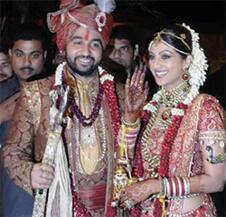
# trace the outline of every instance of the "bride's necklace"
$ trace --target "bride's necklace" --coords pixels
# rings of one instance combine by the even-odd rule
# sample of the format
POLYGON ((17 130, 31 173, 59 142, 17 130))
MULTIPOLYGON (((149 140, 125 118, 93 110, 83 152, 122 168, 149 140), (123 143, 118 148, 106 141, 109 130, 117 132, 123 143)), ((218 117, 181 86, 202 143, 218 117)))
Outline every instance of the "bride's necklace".
POLYGON ((168 170, 168 159, 171 149, 171 147, 175 138, 186 108, 187 108, 187 104, 191 102, 191 101, 197 94, 196 90, 191 89, 188 84, 183 83, 171 92, 167 91, 163 89, 156 94, 154 96, 151 102, 148 103, 144 109, 146 111, 144 119, 143 130, 140 131, 142 132, 141 137, 138 141, 140 141, 141 145, 141 150, 143 154, 145 161, 149 163, 149 167, 151 176, 156 177, 159 175, 166 175, 168 170), (162 116, 163 121, 168 121, 167 128, 163 141, 161 145, 162 149, 158 158, 150 152, 149 136, 156 120, 158 115, 159 109, 162 104, 167 107, 171 106, 172 107, 166 110, 169 114, 168 117, 162 116), (156 168, 159 167, 159 171, 157 173, 156 168))
POLYGON ((178 104, 179 103, 183 101, 186 97, 187 96, 190 89, 188 82, 183 82, 177 87, 172 90, 167 90, 164 88, 162 88, 162 92, 160 101, 159 103, 167 107, 176 107, 178 104))
POLYGON ((190 86, 189 86, 188 82, 183 82, 177 87, 171 90, 167 90, 163 88, 162 87, 161 94, 160 105, 166 107, 162 112, 161 116, 163 125, 169 125, 171 121, 170 117, 171 117, 172 114, 171 113, 172 108, 174 108, 181 102, 186 98, 190 90, 190 86))
POLYGON ((175 107, 186 98, 190 89, 188 82, 182 82, 179 86, 171 90, 167 90, 164 88, 162 88, 161 92, 162 92, 160 101, 159 103, 167 107, 175 107))

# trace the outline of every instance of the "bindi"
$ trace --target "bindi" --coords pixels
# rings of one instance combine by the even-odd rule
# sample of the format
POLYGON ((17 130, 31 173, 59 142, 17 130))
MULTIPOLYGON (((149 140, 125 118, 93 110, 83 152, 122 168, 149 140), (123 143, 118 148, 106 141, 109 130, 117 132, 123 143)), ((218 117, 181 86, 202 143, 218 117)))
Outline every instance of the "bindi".
POLYGON ((84 36, 85 41, 86 40, 88 40, 90 35, 90 32, 87 28, 84 36))

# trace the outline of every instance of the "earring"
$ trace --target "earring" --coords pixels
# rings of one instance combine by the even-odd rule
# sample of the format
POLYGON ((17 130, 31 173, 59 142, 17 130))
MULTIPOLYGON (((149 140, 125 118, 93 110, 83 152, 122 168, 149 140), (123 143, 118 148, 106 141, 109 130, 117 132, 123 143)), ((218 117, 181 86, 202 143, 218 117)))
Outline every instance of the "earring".
POLYGON ((185 69, 183 75, 182 73, 182 78, 184 81, 188 81, 190 78, 190 76, 188 72, 188 69, 185 69))

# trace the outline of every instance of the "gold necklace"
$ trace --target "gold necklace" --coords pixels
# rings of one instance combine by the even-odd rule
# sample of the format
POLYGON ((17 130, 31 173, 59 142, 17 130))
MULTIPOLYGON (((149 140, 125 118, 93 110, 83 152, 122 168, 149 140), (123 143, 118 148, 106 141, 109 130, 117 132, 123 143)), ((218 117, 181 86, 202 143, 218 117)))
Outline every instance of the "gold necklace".
POLYGON ((160 103, 161 104, 167 107, 175 107, 186 98, 187 94, 188 94, 190 89, 190 84, 189 86, 188 82, 182 82, 181 84, 174 89, 172 90, 167 90, 163 88, 162 87, 162 92, 161 96, 160 103))
POLYGON ((142 150, 145 161, 149 164, 149 173, 151 178, 155 178, 159 176, 155 169, 156 168, 160 165, 160 160, 158 155, 153 153, 151 155, 150 150, 150 145, 148 142, 150 133, 151 133, 154 124, 157 119, 160 107, 160 103, 166 107, 171 107, 166 109, 162 112, 161 116, 162 120, 159 120, 159 121, 165 129, 171 124, 171 115, 172 117, 171 111, 172 107, 175 107, 186 98, 188 93, 189 93, 190 87, 188 83, 184 82, 181 84, 173 90, 169 91, 162 89, 162 92, 158 107, 158 109, 154 112, 152 112, 152 114, 151 118, 150 118, 145 130, 141 141, 142 145, 142 150))
POLYGON ((149 148, 150 148, 148 141, 149 140, 149 136, 153 127, 155 121, 156 121, 159 110, 159 105, 157 106, 157 110, 153 112, 152 113, 142 137, 141 142, 142 146, 141 147, 143 155, 145 160, 148 164, 149 172, 151 178, 156 178, 158 177, 158 173, 155 171, 155 167, 156 168, 159 166, 160 162, 159 156, 157 154, 153 154, 153 152, 151 156, 150 157, 150 152, 149 148))

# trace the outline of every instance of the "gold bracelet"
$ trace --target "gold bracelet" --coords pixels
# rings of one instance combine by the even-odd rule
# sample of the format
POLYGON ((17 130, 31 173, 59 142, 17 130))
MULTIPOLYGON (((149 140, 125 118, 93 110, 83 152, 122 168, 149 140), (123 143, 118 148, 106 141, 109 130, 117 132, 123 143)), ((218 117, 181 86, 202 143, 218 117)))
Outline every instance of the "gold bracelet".
POLYGON ((122 117, 122 124, 126 127, 135 129, 139 127, 140 123, 140 119, 139 118, 135 121, 137 122, 131 123, 126 122, 122 117))

